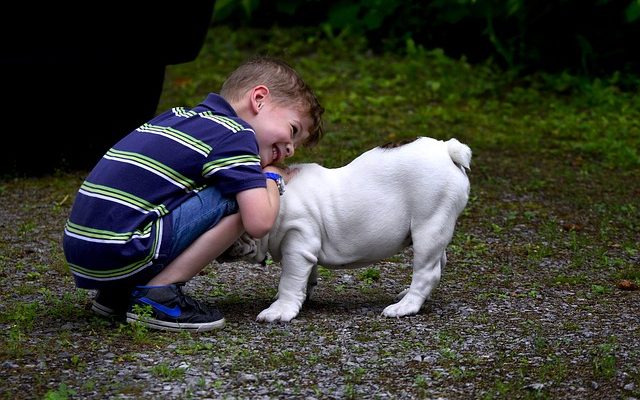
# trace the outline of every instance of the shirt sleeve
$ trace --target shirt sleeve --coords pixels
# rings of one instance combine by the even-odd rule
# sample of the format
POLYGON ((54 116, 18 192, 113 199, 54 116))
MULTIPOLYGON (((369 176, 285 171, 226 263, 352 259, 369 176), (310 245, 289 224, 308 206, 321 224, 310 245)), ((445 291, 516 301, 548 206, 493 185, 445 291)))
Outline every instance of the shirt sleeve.
POLYGON ((253 130, 243 130, 227 135, 213 150, 203 168, 202 175, 214 184, 225 195, 234 195, 239 192, 253 188, 266 187, 266 180, 261 168, 257 142, 253 130))

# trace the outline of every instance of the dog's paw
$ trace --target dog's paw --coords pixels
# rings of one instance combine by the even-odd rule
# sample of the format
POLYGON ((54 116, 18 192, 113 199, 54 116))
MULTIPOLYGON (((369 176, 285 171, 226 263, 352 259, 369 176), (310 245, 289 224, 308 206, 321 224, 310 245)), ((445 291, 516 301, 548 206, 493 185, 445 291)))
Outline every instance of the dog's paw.
POLYGON ((397 295, 395 299, 397 301, 399 301, 408 293, 409 289, 410 288, 406 288, 397 295))
POLYGON ((257 316, 256 320, 260 322, 277 322, 275 321, 289 322, 298 315, 299 311, 299 307, 294 304, 277 300, 268 308, 264 310, 257 316))
POLYGON ((417 298, 413 296, 404 295, 402 299, 398 302, 394 304, 388 306, 383 310, 382 315, 389 317, 400 317, 409 315, 413 315, 418 313, 424 301, 417 298))

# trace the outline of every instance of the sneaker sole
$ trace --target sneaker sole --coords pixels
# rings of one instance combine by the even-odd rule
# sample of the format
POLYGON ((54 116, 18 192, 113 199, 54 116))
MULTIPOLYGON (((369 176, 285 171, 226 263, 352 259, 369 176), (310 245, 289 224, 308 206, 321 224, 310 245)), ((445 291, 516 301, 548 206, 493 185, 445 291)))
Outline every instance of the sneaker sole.
POLYGON ((137 315, 132 313, 127 313, 126 321, 133 324, 137 323, 152 329, 176 332, 181 332, 185 331, 194 332, 204 332, 222 328, 225 324, 225 319, 223 318, 219 320, 207 323, 177 323, 147 318, 141 318, 137 315))
POLYGON ((124 314, 117 314, 114 310, 99 303, 94 300, 92 304, 91 310, 95 313, 102 316, 109 318, 113 318, 124 317, 124 314))

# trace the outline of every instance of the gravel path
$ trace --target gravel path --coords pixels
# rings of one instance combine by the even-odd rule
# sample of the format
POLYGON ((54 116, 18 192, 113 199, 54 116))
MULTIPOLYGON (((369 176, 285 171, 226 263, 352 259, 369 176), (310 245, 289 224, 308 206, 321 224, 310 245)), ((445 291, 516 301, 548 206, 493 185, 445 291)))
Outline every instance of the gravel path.
MULTIPOLYGON (((199 334, 180 334, 147 331, 97 318, 88 310, 93 293, 75 289, 65 266, 60 247, 60 234, 74 193, 83 178, 77 174, 38 179, 6 180, 0 184, 0 241, 1 319, 0 395, 4 398, 159 399, 266 399, 285 398, 316 399, 433 398, 454 399, 487 398, 640 399, 640 291, 620 289, 619 270, 638 267, 638 252, 624 243, 638 223, 637 214, 627 226, 619 226, 604 245, 596 232, 607 221, 595 214, 585 214, 578 201, 565 194, 543 193, 523 196, 514 189, 480 175, 475 178, 474 198, 459 223, 440 285, 418 315, 399 319, 383 318, 380 313, 411 280, 411 249, 373 266, 380 274, 364 274, 367 269, 323 271, 314 297, 291 324, 265 324, 255 322, 256 315, 270 304, 276 291, 280 267, 276 264, 265 267, 239 262, 212 265, 186 286, 186 290, 204 301, 217 304, 225 313, 227 324, 223 330, 199 334), (572 201, 577 208, 566 207, 572 201)), ((633 188, 610 195, 623 202, 633 198, 633 188)), ((588 191, 605 188, 605 180, 589 187, 588 191)))

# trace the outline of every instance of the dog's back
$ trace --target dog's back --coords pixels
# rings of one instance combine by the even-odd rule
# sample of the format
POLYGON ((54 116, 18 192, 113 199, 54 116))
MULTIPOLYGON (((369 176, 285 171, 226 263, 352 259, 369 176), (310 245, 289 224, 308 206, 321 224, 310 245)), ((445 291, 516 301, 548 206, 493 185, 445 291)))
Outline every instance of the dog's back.
MULTIPOLYGON (((450 201, 457 203, 457 207, 453 207, 460 213, 466 205, 470 187, 466 171, 470 169, 472 155, 471 148, 454 138, 444 141, 426 137, 419 137, 413 140, 401 142, 400 146, 387 144, 374 149, 355 159, 353 163, 366 157, 378 158, 380 165, 379 169, 389 169, 377 174, 381 176, 380 183, 391 189, 399 191, 407 190, 414 195, 410 197, 418 204, 427 201, 433 206, 439 204, 445 204, 450 201)), ((372 172, 370 179, 375 179, 376 172, 372 172)))
POLYGON ((280 215, 271 233, 270 247, 275 259, 279 259, 281 239, 290 232, 296 235, 306 231, 305 237, 317 237, 321 262, 325 265, 331 265, 367 263, 393 254, 412 241, 412 228, 419 222, 434 219, 452 225, 466 205, 469 192, 469 181, 464 169, 470 167, 471 153, 469 147, 454 139, 443 141, 421 136, 411 142, 377 147, 364 153, 345 166, 331 169, 315 164, 300 164, 292 166, 300 169, 299 173, 287 186, 287 191, 281 202, 280 215))

